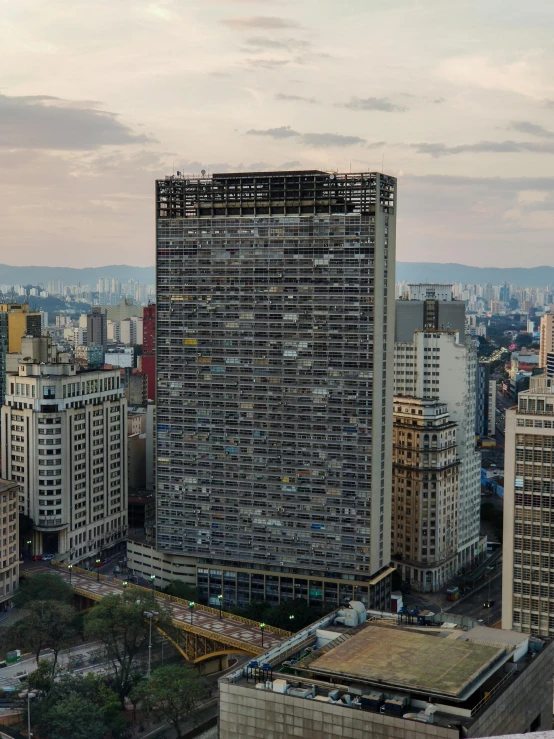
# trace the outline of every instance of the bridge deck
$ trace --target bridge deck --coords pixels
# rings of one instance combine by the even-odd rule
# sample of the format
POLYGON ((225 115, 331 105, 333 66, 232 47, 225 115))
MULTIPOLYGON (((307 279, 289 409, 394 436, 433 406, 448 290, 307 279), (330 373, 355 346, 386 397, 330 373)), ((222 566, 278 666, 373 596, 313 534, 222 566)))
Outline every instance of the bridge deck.
MULTIPOLYGON (((261 630, 252 624, 245 624, 232 620, 224 615, 220 620, 218 615, 201 610, 201 606, 194 609, 192 620, 192 626, 210 632, 214 639, 227 640, 237 640, 254 647, 252 653, 261 652, 277 646, 288 637, 274 634, 266 628, 263 635, 263 650, 261 630)), ((103 579, 97 580, 94 572, 89 576, 73 572, 71 578, 71 583, 73 587, 90 594, 91 598, 96 600, 106 595, 113 594, 120 594, 124 588, 118 583, 103 579)), ((185 605, 179 603, 171 602, 165 598, 157 597, 158 602, 168 608, 176 625, 182 625, 183 630, 188 631, 191 624, 191 616, 189 608, 185 605)), ((41 570, 54 571, 68 583, 70 579, 69 574, 66 570, 43 566, 28 568, 29 572, 41 570)), ((134 588, 132 584, 127 588, 134 588)))

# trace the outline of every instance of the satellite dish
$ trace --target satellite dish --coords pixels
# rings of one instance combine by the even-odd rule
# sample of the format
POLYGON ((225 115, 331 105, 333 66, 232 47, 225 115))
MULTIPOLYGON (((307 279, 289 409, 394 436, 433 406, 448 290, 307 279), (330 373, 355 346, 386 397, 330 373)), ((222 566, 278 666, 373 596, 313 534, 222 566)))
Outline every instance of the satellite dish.
POLYGON ((204 177, 206 173, 206 170, 202 169, 201 171, 201 175, 204 177))

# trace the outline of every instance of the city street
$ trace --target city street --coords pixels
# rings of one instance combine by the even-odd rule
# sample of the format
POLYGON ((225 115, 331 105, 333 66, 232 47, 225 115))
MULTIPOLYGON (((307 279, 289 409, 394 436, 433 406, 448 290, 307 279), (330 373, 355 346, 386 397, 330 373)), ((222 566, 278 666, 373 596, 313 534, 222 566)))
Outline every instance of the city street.
POLYGON ((448 610, 452 613, 469 616, 478 620, 482 620, 485 625, 493 626, 500 621, 501 617, 502 593, 502 574, 500 571, 498 574, 494 574, 485 585, 481 585, 473 591, 452 605, 448 610), (494 603, 493 608, 486 608, 482 605, 490 598, 494 603))

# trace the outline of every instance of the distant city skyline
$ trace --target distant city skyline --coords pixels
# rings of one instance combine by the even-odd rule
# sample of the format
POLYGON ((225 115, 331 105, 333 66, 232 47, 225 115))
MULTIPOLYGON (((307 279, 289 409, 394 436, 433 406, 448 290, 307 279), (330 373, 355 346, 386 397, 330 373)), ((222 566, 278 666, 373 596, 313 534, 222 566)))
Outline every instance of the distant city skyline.
POLYGON ((554 219, 554 178, 550 172, 554 145, 554 55, 551 42, 554 12, 547 0, 532 0, 524 6, 514 0, 454 3, 401 0, 379 6, 358 0, 338 5, 327 0, 267 2, 263 0, 137 0, 133 3, 26 1, 4 7, 0 39, 2 47, 2 91, 0 101, 1 234, 4 258, 29 264, 99 265, 114 260, 149 266, 154 260, 154 217, 150 206, 155 179, 178 170, 186 173, 315 168, 330 171, 382 171, 398 178, 403 207, 398 215, 398 259, 413 261, 461 261, 482 265, 549 265, 554 219))

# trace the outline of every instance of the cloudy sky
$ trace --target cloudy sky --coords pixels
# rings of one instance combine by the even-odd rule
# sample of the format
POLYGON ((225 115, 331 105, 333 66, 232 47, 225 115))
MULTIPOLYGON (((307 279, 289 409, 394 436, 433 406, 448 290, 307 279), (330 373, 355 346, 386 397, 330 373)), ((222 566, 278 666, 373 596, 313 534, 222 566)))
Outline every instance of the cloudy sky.
POLYGON ((545 0, 309 0, 0 0, 0 262, 14 264, 89 266, 118 263, 153 265, 153 180, 178 169, 188 172, 252 169, 318 168, 349 171, 384 170, 399 177, 398 260, 456 262, 481 266, 521 266, 554 265, 554 2, 545 0))

